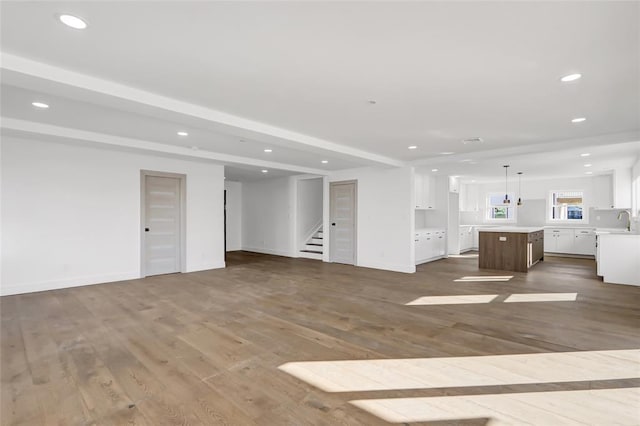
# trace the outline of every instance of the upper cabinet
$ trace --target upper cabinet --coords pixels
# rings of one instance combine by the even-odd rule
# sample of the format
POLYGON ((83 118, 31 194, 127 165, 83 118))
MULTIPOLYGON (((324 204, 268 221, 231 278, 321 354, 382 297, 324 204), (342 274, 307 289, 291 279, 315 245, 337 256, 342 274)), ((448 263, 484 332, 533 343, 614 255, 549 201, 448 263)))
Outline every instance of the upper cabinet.
POLYGON ((426 174, 415 172, 415 209, 435 209, 436 207, 435 203, 436 183, 434 178, 426 174))

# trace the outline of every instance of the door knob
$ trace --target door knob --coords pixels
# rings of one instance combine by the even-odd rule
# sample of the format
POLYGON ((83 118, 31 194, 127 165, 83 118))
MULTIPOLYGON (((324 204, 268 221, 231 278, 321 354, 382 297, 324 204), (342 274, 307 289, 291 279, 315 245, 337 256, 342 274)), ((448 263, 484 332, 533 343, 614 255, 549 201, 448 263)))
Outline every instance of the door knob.
POLYGON ((335 226, 336 226, 336 223, 333 223, 330 225, 335 226))
POLYGON ((145 228, 145 232, 149 232, 149 228, 145 228))

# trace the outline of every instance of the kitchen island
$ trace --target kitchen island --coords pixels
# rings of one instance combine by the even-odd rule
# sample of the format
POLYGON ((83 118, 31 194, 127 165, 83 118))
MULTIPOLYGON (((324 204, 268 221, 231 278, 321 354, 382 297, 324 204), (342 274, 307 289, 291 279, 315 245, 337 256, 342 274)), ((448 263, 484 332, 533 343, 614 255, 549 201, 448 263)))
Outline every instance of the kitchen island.
POLYGON ((539 261, 543 260, 544 254, 544 231, 542 227, 512 227, 479 228, 479 268, 522 272, 526 272, 539 261))

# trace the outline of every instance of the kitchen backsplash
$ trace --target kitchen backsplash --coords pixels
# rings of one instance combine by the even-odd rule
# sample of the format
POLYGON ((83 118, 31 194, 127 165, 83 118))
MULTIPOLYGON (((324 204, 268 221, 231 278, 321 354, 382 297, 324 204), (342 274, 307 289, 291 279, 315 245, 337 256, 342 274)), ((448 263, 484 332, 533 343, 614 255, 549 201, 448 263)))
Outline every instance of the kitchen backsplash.
MULTIPOLYGON (((546 222, 546 199, 531 199, 529 200, 523 200, 523 205, 518 207, 517 222, 517 226, 549 226, 546 222)), ((621 210, 597 210, 592 207, 589 211, 589 223, 576 225, 579 226, 588 226, 598 228, 626 228, 626 216, 621 220, 616 219, 621 210)), ((483 211, 460 211, 460 225, 472 225, 485 223, 483 211)))

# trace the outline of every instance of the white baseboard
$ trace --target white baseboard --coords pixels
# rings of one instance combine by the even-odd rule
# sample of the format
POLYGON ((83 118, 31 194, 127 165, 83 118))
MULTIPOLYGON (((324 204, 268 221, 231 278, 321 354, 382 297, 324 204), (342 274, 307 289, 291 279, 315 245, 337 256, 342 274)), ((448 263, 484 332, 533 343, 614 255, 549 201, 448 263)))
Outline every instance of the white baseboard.
POLYGON ((190 267, 185 271, 186 273, 193 272, 208 270, 224 268, 226 267, 226 263, 223 261, 219 262, 217 262, 205 263, 197 265, 190 265, 190 267))
POLYGON ((415 265, 394 264, 388 263, 372 262, 374 263, 364 262, 358 262, 357 266, 362 267, 385 270, 396 272, 407 273, 415 273, 416 269, 415 265))
POLYGON ((242 250, 245 251, 265 254, 278 255, 276 256, 293 257, 289 251, 287 251, 276 250, 265 248, 247 247, 243 247, 242 250))
POLYGON ((129 280, 135 279, 139 279, 140 275, 139 271, 125 273, 104 275, 92 276, 76 277, 65 279, 43 281, 12 284, 4 284, 0 285, 0 296, 4 296, 29 293, 91 285, 129 280))

